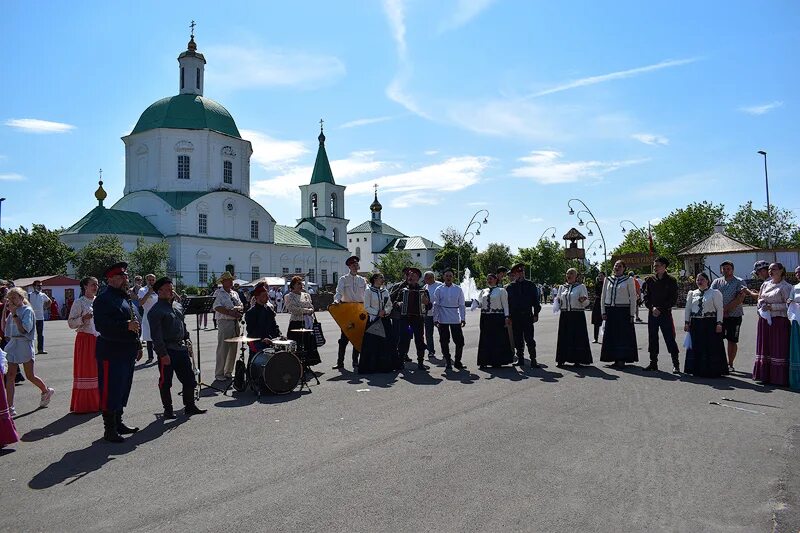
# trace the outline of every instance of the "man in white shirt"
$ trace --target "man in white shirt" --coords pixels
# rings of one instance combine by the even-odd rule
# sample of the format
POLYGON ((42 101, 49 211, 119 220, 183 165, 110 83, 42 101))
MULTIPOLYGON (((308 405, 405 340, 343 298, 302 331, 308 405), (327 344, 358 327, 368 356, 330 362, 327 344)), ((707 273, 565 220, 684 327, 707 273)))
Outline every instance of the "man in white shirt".
MULTIPOLYGON (((360 267, 360 258, 357 256, 351 256, 344 262, 350 271, 339 278, 334 298, 334 304, 353 302, 359 302, 363 304, 367 284, 366 279, 358 275, 358 271, 360 267)), ((344 356, 349 340, 343 330, 338 342, 339 346, 337 364, 332 368, 340 370, 344 368, 344 356)), ((353 370, 357 371, 359 353, 353 346, 352 356, 353 370)))
MULTIPOLYGON (((433 312, 431 308, 426 314, 424 318, 424 322, 426 345, 429 357, 433 357, 436 353, 434 339, 434 323, 433 312)), ((429 295, 432 296, 437 288, 443 284, 440 282, 436 281, 434 271, 427 271, 424 275, 424 289, 427 290, 429 295)))
POLYGON ((216 353, 215 380, 220 381, 231 379, 237 352, 237 343, 225 342, 225 339, 241 336, 240 321, 243 315, 243 305, 237 292, 233 290, 233 277, 230 272, 225 271, 219 279, 222 287, 217 289, 214 294, 215 299, 213 305, 218 326, 218 343, 216 353))
POLYGON ((439 330, 440 338, 440 343, 445 361, 447 371, 453 367, 461 370, 466 368, 461 361, 464 345, 464 338, 462 329, 465 325, 465 303, 463 291, 460 286, 453 284, 454 270, 448 267, 443 273, 444 285, 439 286, 434 292, 433 301, 433 311, 434 323, 439 330), (455 361, 452 362, 449 346, 451 334, 455 345, 455 361))
POLYGON ((34 280, 32 287, 33 290, 28 294, 28 300, 34 311, 36 329, 37 343, 37 354, 48 354, 44 349, 44 337, 43 333, 44 321, 44 311, 45 307, 49 308, 51 304, 51 300, 46 293, 42 292, 42 284, 40 280, 34 280))
POLYGON ((147 316, 150 310, 158 301, 158 295, 154 287, 157 277, 153 274, 147 274, 145 277, 145 285, 139 289, 137 296, 138 300, 138 304, 142 309, 141 315, 142 319, 141 339, 146 342, 146 346, 148 355, 146 363, 151 363, 154 359, 154 353, 152 337, 151 338, 149 323, 147 316))

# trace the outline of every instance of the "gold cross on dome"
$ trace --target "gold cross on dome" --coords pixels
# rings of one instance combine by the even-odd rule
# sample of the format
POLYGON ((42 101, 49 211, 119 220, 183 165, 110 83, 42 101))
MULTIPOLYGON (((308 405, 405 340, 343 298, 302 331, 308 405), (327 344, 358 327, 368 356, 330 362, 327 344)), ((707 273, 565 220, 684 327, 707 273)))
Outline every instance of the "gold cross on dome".
POLYGON ((194 35, 194 29, 196 25, 195 21, 193 20, 192 20, 190 25, 191 31, 191 37, 195 36, 194 35))
POLYGON ((320 124, 320 128, 322 132, 323 129, 324 119, 323 121, 322 117, 319 122, 320 124))

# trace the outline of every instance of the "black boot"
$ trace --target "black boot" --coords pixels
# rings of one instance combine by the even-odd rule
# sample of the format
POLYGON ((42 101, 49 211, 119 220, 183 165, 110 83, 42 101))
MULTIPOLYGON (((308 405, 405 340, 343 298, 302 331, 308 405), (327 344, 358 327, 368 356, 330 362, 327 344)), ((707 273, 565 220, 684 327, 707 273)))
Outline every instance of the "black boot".
POLYGON ((646 367, 645 366, 644 370, 649 371, 658 371, 658 365, 656 361, 651 360, 650 364, 646 367))
POLYGON ((535 357, 535 356, 531 358, 530 367, 533 368, 540 368, 540 366, 537 361, 535 357))
POLYGON ((117 431, 115 414, 111 412, 105 411, 102 414, 104 429, 104 440, 114 443, 122 443, 124 440, 117 431))
POLYGON ((457 369, 462 370, 466 369, 466 368, 461 361, 460 358, 456 358, 455 363, 454 361, 453 366, 457 369))
POLYGON ((174 413, 172 405, 167 407, 164 407, 163 419, 167 420, 176 419, 177 417, 174 413))
POLYGON ((130 427, 126 425, 122 422, 122 412, 116 414, 115 418, 116 420, 116 428, 119 434, 131 434, 135 433, 139 431, 139 427, 130 427))
POLYGON ((517 356, 517 362, 512 366, 519 366, 520 368, 524 368, 524 362, 525 364, 524 356, 520 355, 517 356))
POLYGON ((452 368, 452 361, 449 355, 445 355, 444 357, 445 361, 445 366, 446 370, 451 370, 452 368))
POLYGON ((184 409, 185 416, 190 416, 198 414, 203 414, 207 412, 207 409, 202 409, 198 407, 193 403, 187 404, 184 409))
POLYGON ((420 357, 419 359, 418 357, 418 369, 421 370, 429 370, 429 368, 428 366, 424 364, 424 358, 420 357))
POLYGON ((673 372, 673 373, 678 374, 680 374, 680 368, 679 355, 677 354, 672 354, 673 372))

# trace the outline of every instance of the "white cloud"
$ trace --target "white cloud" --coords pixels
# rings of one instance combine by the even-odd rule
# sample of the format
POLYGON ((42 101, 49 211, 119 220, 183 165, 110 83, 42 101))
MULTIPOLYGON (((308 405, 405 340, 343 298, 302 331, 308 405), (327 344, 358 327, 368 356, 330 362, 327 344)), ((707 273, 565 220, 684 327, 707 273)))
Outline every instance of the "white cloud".
POLYGON ((22 181, 26 179, 24 176, 16 173, 3 173, 5 174, 0 174, 0 181, 22 181))
POLYGON ((426 155, 430 156, 437 155, 439 152, 439 150, 427 150, 423 153, 426 155))
POLYGON ((75 129, 75 126, 69 124, 30 118, 24 118, 22 119, 10 119, 5 121, 4 125, 11 127, 30 133, 65 133, 75 129))
POLYGON ((405 5, 403 0, 384 0, 383 5, 396 46, 398 57, 401 61, 407 60, 407 47, 405 37, 406 32, 405 19, 405 5))
POLYGON ((550 88, 531 94, 526 98, 535 98, 575 88, 583 87, 616 80, 634 77, 639 75, 656 71, 663 69, 686 65, 697 61, 701 58, 686 58, 688 59, 666 60, 658 63, 636 68, 613 72, 611 73, 583 78, 560 84, 550 88))
POLYGON ((512 176, 532 179, 538 183, 545 185, 575 182, 589 180, 600 180, 605 175, 622 168, 645 162, 647 159, 633 159, 618 161, 599 161, 595 160, 581 161, 561 161, 563 154, 557 151, 546 150, 532 151, 530 155, 519 159, 525 166, 512 169, 512 176))
POLYGON ((525 221, 529 222, 530 223, 540 223, 544 221, 544 218, 538 217, 531 217, 527 215, 524 215, 523 217, 525 221))
POLYGON ((652 145, 669 145, 669 139, 661 135, 645 133, 638 133, 631 136, 631 137, 645 144, 652 145))
POLYGON ((467 203, 468 206, 472 206, 476 207, 489 205, 489 203, 485 201, 475 201, 467 203))
POLYGON ((335 56, 325 55, 317 55, 295 50, 265 49, 253 46, 227 45, 209 46, 206 54, 214 57, 214 62, 210 64, 206 74, 209 86, 222 90, 257 89, 269 87, 288 87, 313 88, 329 84, 341 78, 347 72, 344 63, 335 56))
POLYGON ((495 0, 458 0, 455 12, 451 18, 443 22, 440 28, 440 32, 456 29, 466 24, 495 2, 495 0))
POLYGON ((255 130, 242 129, 240 132, 243 138, 251 142, 253 149, 252 160, 268 171, 278 168, 284 168, 295 161, 302 156, 309 152, 304 143, 298 141, 282 140, 276 139, 262 132, 255 130))
POLYGON ((767 113, 775 109, 779 108, 783 106, 783 101, 774 101, 769 103, 765 104, 746 107, 740 107, 739 111, 752 115, 762 115, 767 113))
POLYGON ((424 192, 412 192, 397 196, 391 199, 390 203, 390 207, 395 208, 407 208, 416 205, 436 205, 440 202, 438 198, 424 192))
POLYGON ((345 123, 338 127, 343 129, 357 127, 379 123, 389 121, 396 117, 390 116, 380 116, 382 117, 365 118, 353 120, 345 123))

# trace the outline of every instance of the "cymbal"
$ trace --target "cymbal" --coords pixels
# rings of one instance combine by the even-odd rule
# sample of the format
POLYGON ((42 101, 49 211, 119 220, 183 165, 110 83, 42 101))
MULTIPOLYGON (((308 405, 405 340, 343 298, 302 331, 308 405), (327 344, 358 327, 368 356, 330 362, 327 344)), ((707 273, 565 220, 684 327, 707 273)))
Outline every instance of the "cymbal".
POLYGON ((226 339, 224 339, 224 342, 232 343, 247 342, 262 340, 258 338, 252 338, 245 336, 241 336, 239 337, 234 337, 226 339))
POLYGON ((295 329, 289 330, 292 332, 308 333, 312 333, 315 331, 312 329, 298 328, 300 329, 295 329))

